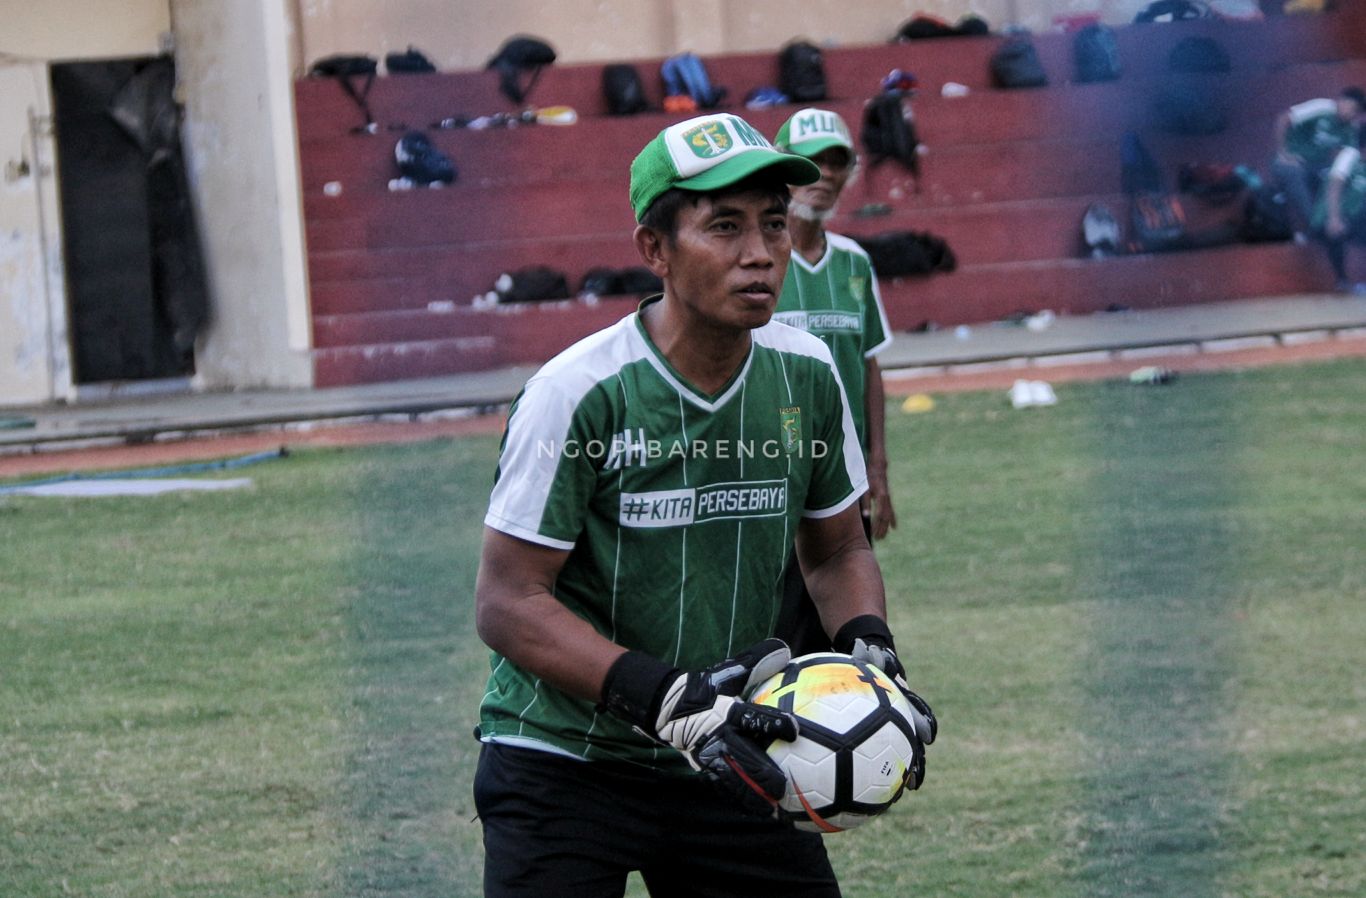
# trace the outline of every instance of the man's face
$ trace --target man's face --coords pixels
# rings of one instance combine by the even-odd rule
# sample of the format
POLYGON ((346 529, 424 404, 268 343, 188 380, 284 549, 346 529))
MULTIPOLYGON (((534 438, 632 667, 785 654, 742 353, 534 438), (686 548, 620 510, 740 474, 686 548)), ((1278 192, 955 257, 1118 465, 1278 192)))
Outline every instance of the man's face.
POLYGON ((1345 122, 1360 122, 1366 114, 1366 112, 1355 100, 1348 97, 1340 97, 1337 101, 1338 117, 1345 122))
POLYGON ((697 324, 722 329, 753 329, 769 322, 782 287, 791 248, 783 199, 764 189, 702 197, 696 204, 687 203, 678 211, 676 240, 662 245, 669 294, 697 324))
POLYGON ((829 212, 835 207, 852 171, 852 154, 840 147, 830 147, 810 158, 820 168, 821 176, 819 180, 811 184, 793 188, 793 201, 804 205, 819 213, 829 212))

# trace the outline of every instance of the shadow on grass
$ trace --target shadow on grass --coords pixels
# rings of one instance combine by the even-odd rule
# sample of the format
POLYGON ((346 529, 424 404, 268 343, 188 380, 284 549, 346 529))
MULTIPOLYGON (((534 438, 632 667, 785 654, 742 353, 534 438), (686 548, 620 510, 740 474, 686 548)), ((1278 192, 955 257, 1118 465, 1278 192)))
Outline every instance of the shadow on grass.
POLYGON ((1182 896, 1218 894, 1226 856, 1220 845, 1231 799, 1231 758, 1222 725, 1233 661, 1230 604, 1238 579, 1235 538, 1226 528, 1224 510, 1237 499, 1233 460, 1227 455, 1237 444, 1237 387, 1222 380, 1224 394, 1210 382, 1140 390, 1121 383, 1099 390, 1094 418, 1098 477, 1092 492, 1094 504, 1083 521, 1092 569, 1086 589, 1093 596, 1084 721, 1085 771, 1077 882, 1091 896, 1182 896), (1170 407, 1189 411, 1189 403, 1166 403, 1166 390, 1206 389, 1198 416, 1177 418, 1170 407))
POLYGON ((343 789, 349 834, 338 883, 346 896, 454 896, 479 894, 478 871, 469 869, 477 854, 469 845, 473 813, 468 775, 477 746, 471 734, 477 700, 487 668, 482 652, 471 652, 473 572, 484 496, 474 485, 488 482, 491 466, 452 457, 452 471, 416 468, 414 462, 430 462, 434 456, 390 451, 366 471, 369 479, 356 487, 356 512, 360 529, 350 603, 348 753, 343 789))

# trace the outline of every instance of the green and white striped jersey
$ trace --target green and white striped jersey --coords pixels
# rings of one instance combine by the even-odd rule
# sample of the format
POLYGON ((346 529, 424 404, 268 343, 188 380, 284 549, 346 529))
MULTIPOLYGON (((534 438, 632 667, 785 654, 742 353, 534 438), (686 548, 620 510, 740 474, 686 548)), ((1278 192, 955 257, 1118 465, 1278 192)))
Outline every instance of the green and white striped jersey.
MULTIPOLYGON (((637 313, 565 350, 533 376, 512 406, 485 524, 503 533, 570 553, 555 585, 555 596, 609 639, 686 669, 702 668, 771 635, 779 607, 782 582, 800 516, 831 516, 850 506, 867 489, 864 463, 839 377, 827 348, 813 336, 774 322, 752 332, 751 354, 734 377, 715 395, 704 395, 685 381, 652 344, 637 313)), ((480 723, 482 738, 555 750, 580 758, 630 760, 670 769, 682 765, 681 754, 660 747, 588 702, 568 696, 495 653, 480 723)))
MULTIPOLYGON (((1339 152, 1329 172, 1329 179, 1343 181, 1339 197, 1339 214, 1350 225, 1366 216, 1366 166, 1360 150, 1348 146, 1339 152)), ((1321 230, 1327 220, 1327 186, 1319 191, 1313 217, 1313 226, 1321 230)))
POLYGON ((825 255, 813 266, 794 249, 774 319, 817 335, 829 346, 848 394, 861 446, 866 447, 866 359, 882 351, 892 341, 875 274, 865 251, 852 239, 827 231, 825 255))
POLYGON ((1358 146, 1358 135, 1356 125, 1350 121, 1344 121, 1338 116, 1336 100, 1320 98, 1298 103, 1289 110, 1289 125, 1285 135, 1285 146, 1288 151, 1302 158, 1309 169, 1316 172, 1329 167, 1340 149, 1358 146))

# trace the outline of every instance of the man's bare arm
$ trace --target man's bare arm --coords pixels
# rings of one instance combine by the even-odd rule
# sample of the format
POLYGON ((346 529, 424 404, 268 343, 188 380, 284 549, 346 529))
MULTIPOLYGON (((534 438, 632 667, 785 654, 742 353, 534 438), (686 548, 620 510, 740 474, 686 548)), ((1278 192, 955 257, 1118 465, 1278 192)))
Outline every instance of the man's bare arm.
POLYGON ((869 482, 869 493, 867 498, 871 500, 872 537, 879 540, 885 538, 890 530, 898 525, 890 493, 885 435, 885 397, 881 371, 876 358, 870 356, 866 361, 865 384, 865 418, 868 441, 867 465, 869 482))
POLYGON ((867 614, 885 618, 885 597, 881 572, 863 530, 858 504, 854 503, 839 514, 823 518, 805 518, 800 522, 797 535, 797 553, 807 588, 819 612, 823 627, 828 634, 835 634, 843 624, 856 617, 867 614))
POLYGON ((486 527, 476 587, 476 626, 479 635, 487 645, 522 668, 571 695, 594 701, 600 700, 607 671, 625 649, 608 640, 553 596, 553 586, 569 552, 537 545, 486 527))

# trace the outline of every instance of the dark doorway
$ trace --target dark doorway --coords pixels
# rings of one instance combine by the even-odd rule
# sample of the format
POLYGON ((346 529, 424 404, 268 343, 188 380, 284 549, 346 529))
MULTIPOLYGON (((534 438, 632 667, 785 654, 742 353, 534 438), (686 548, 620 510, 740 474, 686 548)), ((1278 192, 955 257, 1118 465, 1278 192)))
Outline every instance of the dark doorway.
POLYGON ((207 290, 179 139, 180 112, 173 99, 174 69, 169 57, 54 64, 51 73, 74 376, 76 384, 171 378, 194 373, 193 340, 207 313, 207 290))

